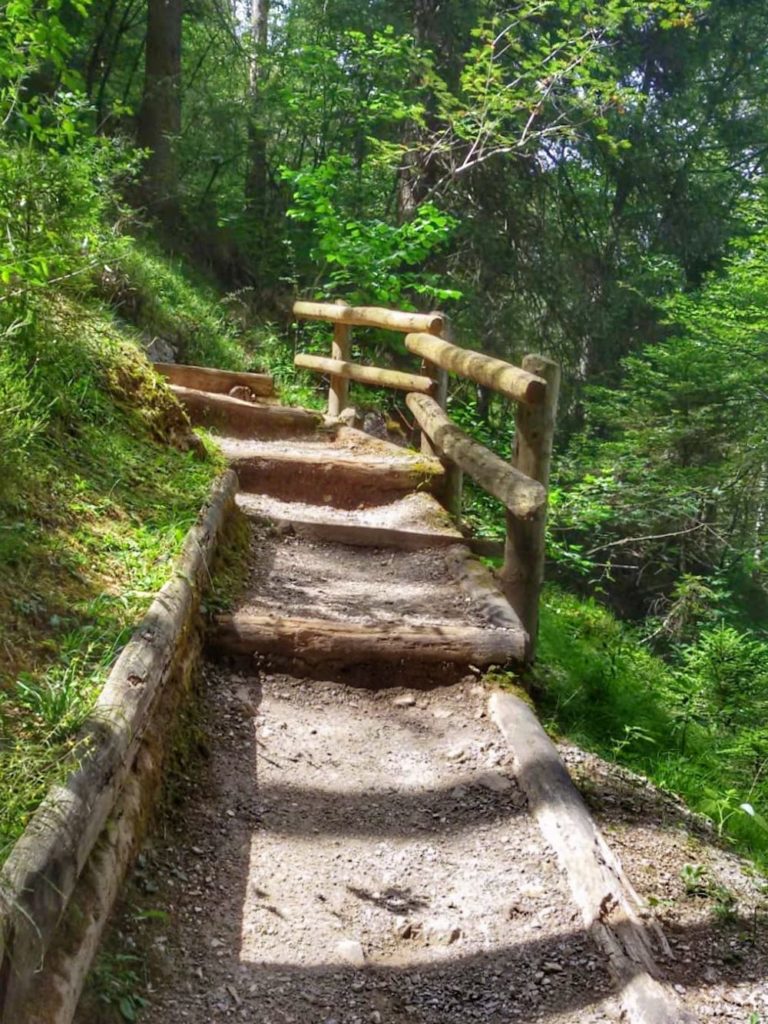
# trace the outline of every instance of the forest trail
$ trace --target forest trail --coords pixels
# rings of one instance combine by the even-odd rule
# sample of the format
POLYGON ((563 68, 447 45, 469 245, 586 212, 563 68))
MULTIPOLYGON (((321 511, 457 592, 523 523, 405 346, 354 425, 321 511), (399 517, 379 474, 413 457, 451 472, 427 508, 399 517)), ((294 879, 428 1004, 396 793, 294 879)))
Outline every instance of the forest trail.
MULTIPOLYGON (((246 590, 235 609, 212 620, 199 718, 210 754, 204 766, 177 785, 180 802, 147 845, 126 897, 130 908, 115 923, 121 955, 137 949, 148 979, 142 1020, 156 1024, 250 1021, 262 1024, 498 1024, 516 1020, 574 1024, 626 1020, 605 955, 592 939, 517 777, 509 743, 490 718, 481 668, 523 659, 526 637, 489 574, 473 558, 431 491, 443 473, 440 463, 297 409, 275 420, 269 394, 239 398, 217 391, 177 392, 196 421, 224 423, 231 409, 237 436, 221 434, 219 444, 240 476, 239 502, 251 534, 246 590), (151 941, 142 930, 148 917, 158 919, 151 941), (260 434, 243 437, 245 421, 260 434)), ((104 1024, 104 1009, 91 992, 79 1008, 77 1024, 104 1024)), ((671 1021, 665 1014, 631 1019, 671 1021)), ((658 855, 654 836, 642 844, 658 855)))

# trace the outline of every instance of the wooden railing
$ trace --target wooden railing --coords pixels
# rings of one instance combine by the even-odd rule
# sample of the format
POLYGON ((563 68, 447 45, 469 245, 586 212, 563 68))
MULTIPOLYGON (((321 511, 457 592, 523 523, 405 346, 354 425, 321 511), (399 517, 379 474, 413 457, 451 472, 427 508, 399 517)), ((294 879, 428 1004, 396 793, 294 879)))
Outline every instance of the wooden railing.
POLYGON ((538 606, 544 571, 547 493, 560 377, 559 364, 539 355, 526 355, 520 367, 453 344, 448 319, 439 312, 418 314, 373 307, 352 307, 340 302, 334 304, 297 301, 292 309, 298 318, 330 322, 334 325, 331 358, 302 354, 295 355, 295 366, 330 376, 328 414, 338 416, 347 404, 349 380, 407 391, 406 403, 421 430, 422 450, 439 456, 447 470, 443 501, 456 518, 460 517, 463 472, 506 507, 507 521, 504 561, 500 576, 502 588, 529 635, 533 655, 538 627, 538 606), (459 375, 513 399, 517 404, 513 457, 511 465, 462 431, 445 413, 449 372, 459 375), (409 373, 350 362, 352 326, 376 327, 404 332, 406 349, 422 359, 421 373, 409 373))

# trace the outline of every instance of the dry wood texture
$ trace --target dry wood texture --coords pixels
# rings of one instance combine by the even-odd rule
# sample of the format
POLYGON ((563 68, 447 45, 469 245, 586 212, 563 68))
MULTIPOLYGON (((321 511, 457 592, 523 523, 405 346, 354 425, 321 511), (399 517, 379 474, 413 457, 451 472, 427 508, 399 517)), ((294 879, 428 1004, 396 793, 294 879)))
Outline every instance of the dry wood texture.
POLYGON ((421 488, 433 490, 440 485, 444 471, 438 461, 420 457, 408 462, 362 455, 356 459, 340 457, 326 450, 315 455, 280 453, 244 457, 232 460, 232 465, 238 475, 242 489, 252 493, 267 493, 282 500, 315 502, 319 493, 325 502, 340 508, 356 508, 362 505, 378 503, 384 498, 421 488))
POLYGON ((632 1024, 695 1024, 695 1019, 680 1007, 672 992, 659 981, 654 948, 667 955, 669 948, 659 926, 640 917, 647 911, 594 822, 556 750, 530 707, 514 694, 498 691, 490 697, 491 714, 509 744, 515 760, 518 780, 545 838, 556 854, 586 927, 604 954, 620 988, 619 997, 632 1024))
POLYGON ((189 365, 157 362, 153 364, 156 371, 165 377, 170 383, 185 387, 213 393, 226 394, 235 386, 246 386, 258 397, 268 397, 274 395, 274 383, 271 375, 246 372, 237 372, 189 365))
POLYGON ((498 627, 516 630, 522 630, 522 625, 517 615, 501 591, 500 586, 491 572, 476 558, 465 544, 454 544, 447 553, 448 563, 459 582, 462 589, 470 599, 472 603, 489 623, 498 627))
POLYGON ((534 516, 546 501, 546 491, 542 485, 524 475, 459 429, 446 415, 433 399, 425 395, 409 394, 406 401, 421 427, 438 451, 457 465, 490 494, 497 498, 516 516, 527 517, 534 516))
MULTIPOLYGON (((328 415, 336 417, 347 407, 349 383, 347 378, 339 374, 333 374, 330 381, 328 404, 328 415)), ((349 359, 351 351, 351 327, 344 323, 333 323, 332 356, 334 361, 345 362, 349 359)), ((335 304, 341 308, 349 308, 347 303, 340 301, 335 304)))
MULTIPOLYGON (((546 506, 544 504, 535 516, 525 521, 508 514, 504 565, 501 575, 504 592, 519 616, 531 638, 531 657, 534 653, 538 629, 539 601, 544 575, 545 550, 546 506)), ((549 479, 561 369, 557 363, 539 355, 527 355, 523 362, 524 367, 547 381, 546 401, 537 406, 518 406, 516 424, 513 464, 518 471, 539 482, 546 490, 549 479)))
POLYGON ((172 384, 171 389, 184 406, 194 424, 218 429, 236 437, 271 437, 314 432, 322 423, 322 414, 304 409, 272 405, 268 406, 257 405, 224 395, 206 393, 172 384))
POLYGON ((316 372, 342 377, 370 385, 421 393, 428 393, 434 388, 434 382, 429 377, 376 367, 364 366, 334 358, 332 359, 306 354, 297 354, 293 362, 297 367, 316 372))
POLYGON ((295 657, 307 662, 328 662, 347 665, 374 662, 453 663, 483 666, 522 662, 525 656, 526 638, 522 630, 481 628, 451 625, 400 626, 395 623, 371 626, 324 619, 285 618, 277 615, 241 612, 234 615, 218 616, 210 640, 213 647, 229 654, 260 654, 295 657))
POLYGON ((297 301, 293 307, 294 316, 304 319, 313 319, 356 326, 376 327, 404 332, 420 332, 439 333, 443 325, 443 317, 438 313, 421 314, 404 312, 375 307, 353 307, 334 304, 297 301))
POLYGON ((405 343, 408 350, 446 370, 469 378, 482 385, 506 395, 520 402, 535 404, 543 402, 546 391, 546 381, 529 371, 471 350, 462 348, 426 332, 406 335, 405 343))
POLYGON ((80 764, 63 784, 53 786, 11 852, 0 874, 0 1022, 12 1024, 23 1019, 19 1009, 47 950, 85 864, 105 824, 135 758, 143 732, 175 663, 178 647, 196 611, 202 587, 209 580, 209 565, 221 527, 234 505, 237 477, 228 470, 215 486, 210 503, 188 535, 172 579, 159 592, 130 642, 126 645, 109 676, 82 736, 80 764))
POLYGON ((157 804, 168 756, 172 752, 177 710, 182 701, 187 698, 199 663, 202 644, 202 629, 189 629, 183 639, 175 665, 142 735, 140 746, 104 828, 87 861, 45 957, 44 969, 36 975, 25 1002, 21 1019, 27 1024, 71 1024, 86 978, 126 874, 139 848, 157 804))

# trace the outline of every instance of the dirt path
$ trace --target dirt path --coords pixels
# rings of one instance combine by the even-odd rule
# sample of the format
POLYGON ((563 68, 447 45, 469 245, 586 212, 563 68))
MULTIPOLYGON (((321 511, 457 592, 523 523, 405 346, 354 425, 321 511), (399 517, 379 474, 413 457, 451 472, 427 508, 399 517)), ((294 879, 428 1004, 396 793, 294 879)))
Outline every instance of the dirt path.
MULTIPOLYGON (((139 861, 78 1014, 77 1024, 115 1024, 140 1010, 144 1024, 220 1024, 443 1024, 531 1022, 590 1024, 621 1019, 611 980, 517 786, 505 742, 486 714, 487 693, 473 675, 427 690, 463 673, 416 662, 413 690, 392 689, 406 674, 388 664, 362 667, 365 682, 391 688, 365 689, 268 672, 262 659, 247 658, 248 670, 227 669, 225 661, 205 665, 200 712, 209 757, 191 756, 192 776, 171 782, 175 805, 166 807, 139 861)), ((265 526, 262 517, 421 528, 434 517, 430 499, 387 495, 363 510, 353 492, 328 493, 318 473, 333 446, 352 462, 371 445, 354 431, 334 441, 221 442, 230 459, 273 451, 293 458, 256 497, 241 494, 241 506, 255 516, 245 610, 383 626, 465 623, 493 628, 471 603, 441 550, 402 551, 309 541, 288 527, 265 526)), ((755 1024, 768 1022, 768 931, 763 886, 673 802, 639 780, 572 747, 564 755, 634 884, 665 924, 675 956, 663 965, 679 996, 702 1020, 755 1024)), ((393 465, 411 457, 382 444, 372 453, 393 465)))
MULTIPOLYGON (((188 786, 183 805, 153 845, 126 901, 169 914, 151 941, 147 1021, 157 1024, 251 1021, 263 1024, 338 1024, 549 1021, 559 1024, 619 1020, 607 973, 580 926, 555 865, 513 779, 500 736, 485 716, 483 692, 472 680, 417 696, 396 690, 374 692, 281 676, 247 678, 208 666, 205 711, 212 756, 201 778, 188 786)), ((123 915, 121 948, 146 940, 132 910, 123 915)), ((103 1022, 85 1002, 78 1024, 103 1022)))
MULTIPOLYGON (((513 1021, 583 1024, 621 1020, 605 965, 581 926, 551 854, 527 812, 499 735, 486 717, 483 690, 471 677, 453 686, 417 693, 401 690, 371 691, 280 675, 245 675, 208 664, 201 711, 210 754, 194 777, 176 785, 177 802, 149 843, 110 931, 104 962, 141 964, 141 977, 127 985, 148 1001, 140 1019, 147 1024, 218 1024, 229 1020, 259 1024, 498 1024, 513 1021)), ((637 778, 573 747, 563 753, 636 886, 657 907, 676 957, 664 965, 679 996, 703 1021, 761 1024, 768 1019, 768 939, 762 883, 675 802, 637 778), (701 892, 687 891, 686 864, 701 870, 701 892)), ((103 982, 97 969, 75 1024, 110 1024, 124 1019, 102 1004, 103 982)))

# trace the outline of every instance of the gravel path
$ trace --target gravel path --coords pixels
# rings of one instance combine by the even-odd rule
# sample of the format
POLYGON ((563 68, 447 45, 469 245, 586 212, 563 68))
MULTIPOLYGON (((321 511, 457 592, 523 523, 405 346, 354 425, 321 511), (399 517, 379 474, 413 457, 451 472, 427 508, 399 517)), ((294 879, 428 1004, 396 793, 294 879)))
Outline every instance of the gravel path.
POLYGON ((453 523, 449 515, 431 494, 423 492, 413 492, 385 503, 365 508, 347 509, 321 504, 293 501, 285 501, 270 495, 242 492, 237 497, 238 505, 247 513, 264 518, 345 525, 355 525, 375 528, 423 531, 452 537, 461 542, 462 536, 453 523))
MULTIPOLYGON (((500 736, 485 716, 482 690, 473 680, 415 696, 396 690, 374 692, 278 676, 247 678, 208 666, 205 714, 212 755, 201 777, 187 784, 185 799, 145 856, 112 937, 122 951, 136 946, 148 952, 148 1005, 141 1019, 156 1024, 250 1021, 264 1024, 458 1024, 474 1020, 492 1024, 518 1020, 576 1024, 619 1020, 606 970, 580 926, 563 883, 516 786, 500 736), (149 926, 135 913, 137 904, 168 914, 168 920, 149 926)), ((78 1024, 103 1024, 104 1018, 92 995, 83 1004, 78 1024)))
MULTIPOLYGON (((605 964, 588 938, 551 854, 524 805, 503 740, 486 715, 486 693, 473 676, 431 691, 371 690, 253 670, 247 674, 207 663, 199 717, 209 757, 190 756, 191 775, 172 778, 169 798, 129 884, 78 1012, 76 1024, 118 1024, 139 1011, 142 1024, 444 1024, 532 1022, 594 1024, 621 1020, 605 964)), ((767 1023, 768 888, 679 805, 637 778, 571 746, 563 754, 636 888, 648 898, 667 930, 675 957, 664 965, 679 995, 702 1021, 755 1024, 767 1023)), ((255 523, 246 607, 303 616, 369 623, 481 622, 438 549, 407 552, 319 543, 255 523)), ((359 447, 385 460, 405 457, 355 431, 339 431, 336 442, 221 442, 230 458, 243 457, 248 446, 301 455, 342 448, 357 459, 359 447)), ((292 507, 319 516, 316 504, 290 503, 259 497, 273 516, 292 507)), ((364 515, 402 515, 395 502, 364 515)))
POLYGON ((315 541, 254 526, 248 589, 241 603, 242 610, 267 611, 292 617, 324 618, 367 624, 387 622, 418 625, 450 622, 479 625, 489 625, 461 588, 444 551, 432 548, 412 552, 352 546, 315 541))

